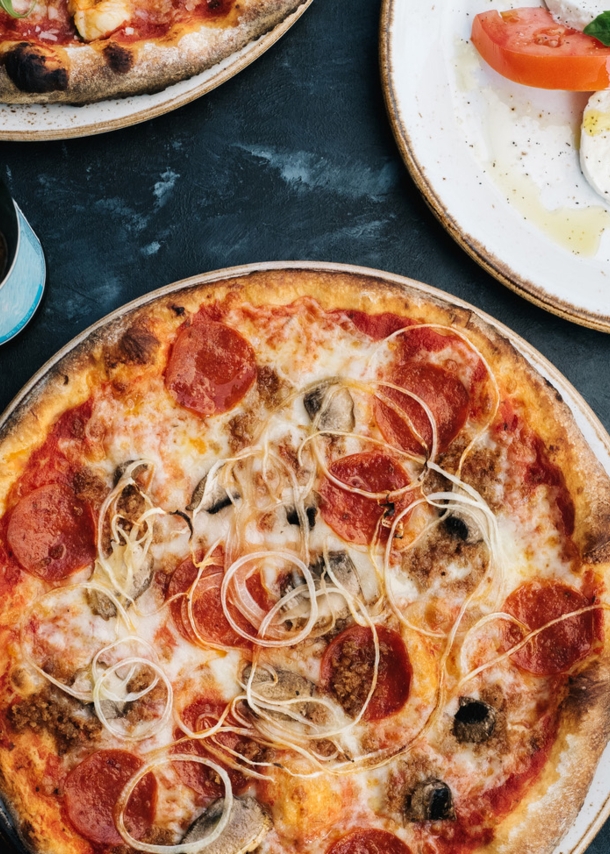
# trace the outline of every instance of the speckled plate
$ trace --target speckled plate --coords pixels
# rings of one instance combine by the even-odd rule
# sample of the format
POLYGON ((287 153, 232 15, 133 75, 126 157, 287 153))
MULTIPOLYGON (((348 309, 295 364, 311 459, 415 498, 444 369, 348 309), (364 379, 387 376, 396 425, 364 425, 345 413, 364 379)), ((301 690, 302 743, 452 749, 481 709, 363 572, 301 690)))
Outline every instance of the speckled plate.
POLYGON ((382 76, 388 110, 401 154, 424 197, 447 230, 472 257, 500 281, 541 307, 586 326, 610 332, 610 207, 588 186, 580 171, 578 153, 581 117, 588 94, 532 89, 504 79, 485 64, 469 41, 473 16, 480 12, 543 4, 538 0, 439 0, 431 4, 419 4, 414 15, 414 0, 384 0, 381 23, 382 76))
POLYGON ((37 141, 94 135, 139 123, 166 113, 194 100, 223 83, 241 71, 271 47, 292 26, 311 4, 314 0, 306 0, 296 11, 270 31, 214 66, 198 75, 170 86, 158 93, 104 101, 81 106, 59 104, 41 105, 16 105, 0 104, 0 140, 37 141))
MULTIPOLYGON (((586 402, 562 374, 541 354, 507 327, 465 301, 427 285, 390 273, 357 266, 316 262, 302 262, 292 261, 254 264, 211 272, 174 283, 140 297, 113 312, 82 332, 56 354, 37 372, 0 416, 0 426, 23 404, 61 359, 68 355, 75 347, 109 323, 135 308, 145 305, 162 296, 198 285, 216 282, 229 278, 248 275, 263 270, 304 269, 327 272, 334 271, 375 277, 394 285, 416 288, 423 296, 430 295, 466 309, 484 320, 510 341, 515 348, 556 388, 571 411, 588 444, 610 477, 610 437, 586 402)), ((588 793, 575 823, 555 849, 554 854, 583 854, 610 814, 610 743, 602 755, 588 793)), ((28 853, 16 836, 10 814, 0 799, 0 830, 17 845, 17 850, 23 854, 28 853)))

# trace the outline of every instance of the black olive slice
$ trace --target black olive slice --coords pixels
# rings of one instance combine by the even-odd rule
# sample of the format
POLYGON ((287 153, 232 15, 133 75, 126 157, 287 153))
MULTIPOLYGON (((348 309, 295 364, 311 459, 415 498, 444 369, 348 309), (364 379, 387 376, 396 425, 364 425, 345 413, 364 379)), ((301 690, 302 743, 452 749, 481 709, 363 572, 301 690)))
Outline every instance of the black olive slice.
POLYGON ((419 783, 407 797, 405 803, 405 814, 407 819, 414 822, 427 821, 456 820, 451 790, 444 782, 433 778, 419 783))
POLYGON ((495 729, 497 713, 493 707, 482 701, 468 697, 460 697, 458 710, 454 717, 453 732, 457 740, 462 743, 483 743, 491 737, 495 729))
POLYGON ((460 513, 458 508, 443 518, 442 524, 445 530, 452 536, 470 545, 476 544, 482 542, 483 536, 478 526, 471 520, 460 513))
POLYGON ((443 520, 443 524, 448 533, 464 541, 467 541, 469 534, 469 530, 465 521, 461 518, 457 516, 448 516, 443 520))
MULTIPOLYGON (((308 522, 309 529, 313 529, 315 525, 317 513, 317 504, 313 501, 305 506, 305 512, 308 522)), ((288 524, 300 526, 300 520, 296 508, 293 506, 286 509, 286 516, 288 524)))

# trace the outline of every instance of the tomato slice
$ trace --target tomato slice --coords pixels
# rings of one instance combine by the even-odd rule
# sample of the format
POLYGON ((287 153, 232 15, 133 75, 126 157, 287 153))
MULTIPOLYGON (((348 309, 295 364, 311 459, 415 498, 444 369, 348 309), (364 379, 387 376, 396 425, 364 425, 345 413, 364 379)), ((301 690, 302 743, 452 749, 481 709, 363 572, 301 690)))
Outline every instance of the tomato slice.
POLYGON ((521 8, 501 13, 494 11, 478 14, 474 19, 471 37, 473 43, 486 62, 500 74, 518 83, 539 88, 578 91, 594 91, 610 88, 610 49, 594 38, 557 23, 546 8, 521 8))

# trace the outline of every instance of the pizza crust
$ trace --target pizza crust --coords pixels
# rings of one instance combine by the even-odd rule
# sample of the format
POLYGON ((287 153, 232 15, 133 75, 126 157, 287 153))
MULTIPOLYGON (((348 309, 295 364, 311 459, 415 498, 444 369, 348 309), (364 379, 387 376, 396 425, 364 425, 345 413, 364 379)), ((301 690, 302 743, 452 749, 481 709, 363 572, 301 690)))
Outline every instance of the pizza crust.
MULTIPOLYGON (((542 773, 510 816, 499 825, 493 844, 482 849, 481 854, 539 854, 552 851, 572 825, 582 806, 601 755, 610 737, 610 661, 608 655, 572 678, 569 693, 564 702, 562 712, 562 724, 547 763, 542 773)), ((609 621, 605 619, 607 633, 609 629, 609 621)))
POLYGON ((308 0, 246 0, 242 5, 243 10, 236 26, 226 27, 210 24, 197 27, 177 25, 165 38, 123 44, 108 38, 92 42, 58 47, 23 42, 5 41, 0 48, 0 101, 17 104, 52 103, 84 104, 106 99, 158 92, 179 81, 201 73, 237 53, 248 44, 271 30, 300 8, 308 0))

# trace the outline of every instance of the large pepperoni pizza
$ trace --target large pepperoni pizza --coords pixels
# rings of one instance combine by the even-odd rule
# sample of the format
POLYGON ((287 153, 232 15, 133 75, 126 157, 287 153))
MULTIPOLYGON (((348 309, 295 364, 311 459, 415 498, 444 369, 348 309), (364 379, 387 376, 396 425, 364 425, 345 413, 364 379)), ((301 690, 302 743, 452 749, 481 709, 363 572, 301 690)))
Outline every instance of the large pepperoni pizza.
POLYGON ((305 4, 305 0, 140 0, 0 0, 0 101, 10 103, 87 103, 113 97, 156 92, 176 82, 202 72, 235 55, 250 42, 272 29, 305 4))
POLYGON ((95 328, 48 370, 5 421, 0 439, 0 787, 26 848, 37 854, 238 854, 256 849, 261 854, 547 854, 575 819, 608 736, 610 709, 607 572, 610 555, 610 486, 557 391, 490 325, 473 312, 427 292, 364 274, 291 268, 184 285, 152 297, 95 328))

